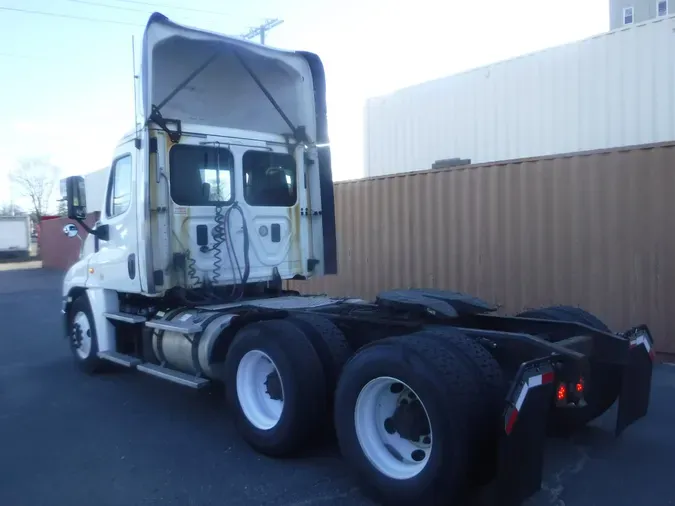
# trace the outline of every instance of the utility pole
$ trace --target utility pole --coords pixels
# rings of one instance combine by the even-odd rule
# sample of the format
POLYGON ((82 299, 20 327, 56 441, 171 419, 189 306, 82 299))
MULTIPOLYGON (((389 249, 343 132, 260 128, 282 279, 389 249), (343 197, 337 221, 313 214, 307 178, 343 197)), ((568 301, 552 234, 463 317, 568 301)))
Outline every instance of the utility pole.
POLYGON ((268 31, 282 24, 283 20, 275 18, 273 19, 267 19, 264 23, 259 26, 251 28, 248 32, 242 35, 244 39, 251 39, 260 36, 260 42, 263 46, 265 43, 265 36, 268 31))

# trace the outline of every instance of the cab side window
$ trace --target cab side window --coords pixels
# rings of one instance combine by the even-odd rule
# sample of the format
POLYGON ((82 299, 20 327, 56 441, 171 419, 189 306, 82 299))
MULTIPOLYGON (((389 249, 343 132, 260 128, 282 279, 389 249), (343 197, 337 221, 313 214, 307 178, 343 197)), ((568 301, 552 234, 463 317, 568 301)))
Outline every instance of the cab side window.
POLYGON ((173 146, 170 151, 170 185, 171 197, 176 204, 182 206, 204 206, 227 205, 233 201, 233 190, 234 158, 232 152, 225 148, 218 148, 210 146, 178 144, 173 146))
POLYGON ((129 207, 131 202, 132 186, 132 159, 130 155, 125 155, 115 160, 111 168, 107 195, 106 212, 107 216, 111 218, 123 214, 129 207))

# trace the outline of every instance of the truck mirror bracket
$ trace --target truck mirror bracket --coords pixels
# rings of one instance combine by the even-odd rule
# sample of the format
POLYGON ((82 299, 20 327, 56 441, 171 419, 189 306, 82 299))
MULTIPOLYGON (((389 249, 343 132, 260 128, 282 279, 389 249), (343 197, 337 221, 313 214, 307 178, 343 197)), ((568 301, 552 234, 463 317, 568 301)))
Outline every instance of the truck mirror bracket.
POLYGON ((109 240, 109 228, 107 224, 99 225, 94 228, 92 228, 83 221, 85 220, 77 219, 78 224, 80 224, 85 231, 100 240, 107 241, 109 240))

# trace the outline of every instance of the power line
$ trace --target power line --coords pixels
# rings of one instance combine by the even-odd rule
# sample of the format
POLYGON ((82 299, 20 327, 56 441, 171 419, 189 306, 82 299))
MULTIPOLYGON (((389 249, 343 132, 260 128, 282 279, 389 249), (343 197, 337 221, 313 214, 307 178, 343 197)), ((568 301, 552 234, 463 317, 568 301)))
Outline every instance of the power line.
POLYGON ((148 10, 136 9, 128 7, 117 6, 84 0, 63 0, 63 1, 100 7, 118 10, 148 14, 148 10))
MULTIPOLYGON (((152 12, 147 9, 139 9, 131 7, 121 6, 87 0, 62 0, 65 1, 80 4, 88 5, 110 9, 125 11, 142 13, 148 15, 152 12)), ((170 9, 176 9, 193 11, 196 9, 168 6, 161 6, 170 9)), ((227 13, 219 12, 197 10, 197 12, 201 12, 220 15, 224 16, 227 13)), ((147 4, 143 2, 134 2, 143 5, 156 5, 154 4, 147 4)), ((123 0, 115 0, 119 2, 123 0)))
POLYGON ((41 15, 49 17, 54 17, 77 20, 92 22, 96 22, 114 24, 138 27, 144 27, 146 25, 122 21, 94 18, 90 18, 88 17, 71 15, 24 9, 1 6, 0 10, 23 13, 28 14, 41 15))
MULTIPOLYGON (((141 24, 118 20, 105 19, 42 11, 10 7, 0 6, 0 11, 5 11, 59 18, 83 21, 113 24, 144 28, 146 24, 141 24)), ((265 36, 268 31, 282 24, 284 21, 276 18, 267 20, 262 25, 252 28, 246 33, 241 36, 246 39, 251 39, 260 35, 260 43, 265 45, 265 36)), ((147 12, 139 9, 128 8, 95 2, 87 0, 65 0, 70 2, 121 10, 143 13, 147 14, 147 12)), ((40 59, 35 57, 2 52, 0 52, 0 57, 6 57, 24 59, 40 59)), ((169 7, 172 8, 215 14, 223 15, 226 13, 219 13, 214 11, 177 7, 169 7)), ((115 1, 147 5, 160 6, 156 4, 133 0, 117 0, 115 1)))
POLYGON ((0 58, 6 57, 7 58, 27 60, 36 61, 41 61, 54 62, 59 60, 57 59, 63 55, 31 55, 11 53, 4 52, 0 52, 0 58))
POLYGON ((210 14, 218 15, 222 16, 229 15, 228 13, 221 12, 202 9, 179 6, 175 6, 171 5, 154 3, 137 0, 113 0, 118 2, 149 6, 169 9, 173 9, 189 11, 210 14))

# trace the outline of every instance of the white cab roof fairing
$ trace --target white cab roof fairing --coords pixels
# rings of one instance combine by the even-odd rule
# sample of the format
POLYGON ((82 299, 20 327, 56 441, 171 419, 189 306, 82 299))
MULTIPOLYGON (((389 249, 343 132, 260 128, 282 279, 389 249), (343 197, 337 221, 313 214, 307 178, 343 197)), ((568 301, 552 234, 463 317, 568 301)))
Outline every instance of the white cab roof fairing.
POLYGON ((317 142, 317 119, 312 70, 305 54, 276 49, 215 33, 175 24, 162 14, 154 13, 148 21, 143 39, 142 87, 144 115, 148 121, 154 107, 160 106, 161 116, 166 119, 208 126, 221 127, 279 134, 293 134, 292 130, 257 83, 256 78, 265 87, 295 128, 304 127, 310 142, 317 142), (206 63, 205 68, 176 93, 176 89, 206 63))
MULTIPOLYGON (((150 119, 154 106, 162 105, 160 112, 163 118, 206 127, 230 128, 281 135, 295 134, 295 142, 315 143, 320 185, 320 202, 323 242, 323 274, 337 274, 337 254, 335 212, 330 143, 327 122, 325 71, 321 59, 314 53, 285 51, 206 31, 177 25, 158 12, 150 16, 144 33, 141 76, 143 109, 146 122, 150 119), (305 140, 287 124, 257 83, 256 78, 261 83, 296 129, 304 127, 305 140), (162 104, 188 78, 218 52, 218 57, 167 102, 162 104)), ((150 292, 154 294, 154 287, 150 286, 150 292)))

